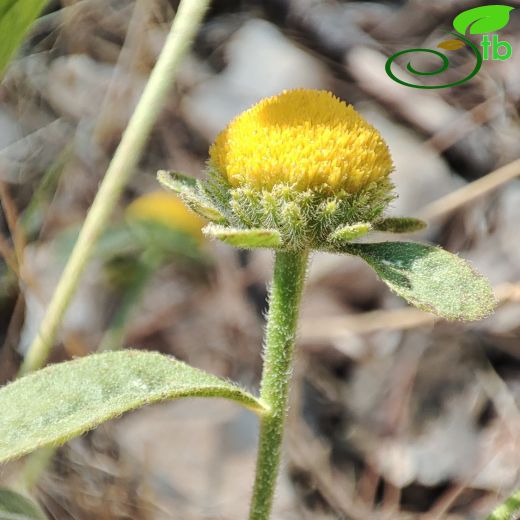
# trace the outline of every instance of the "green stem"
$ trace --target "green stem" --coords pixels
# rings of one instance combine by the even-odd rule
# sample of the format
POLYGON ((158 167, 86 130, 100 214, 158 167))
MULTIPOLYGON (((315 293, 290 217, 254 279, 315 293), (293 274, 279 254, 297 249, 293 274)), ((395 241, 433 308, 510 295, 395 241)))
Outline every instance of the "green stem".
POLYGON ((513 520, 520 511, 520 489, 512 495, 502 504, 497 508, 488 516, 486 520, 513 520))
POLYGON ((273 282, 270 292, 270 300, 264 356, 264 363, 260 395, 263 402, 269 407, 269 411, 262 416, 261 423, 255 482, 250 512, 249 520, 268 520, 271 512, 280 459, 284 425, 286 415, 289 384, 292 368, 292 361, 299 307, 304 281, 308 256, 308 252, 285 252, 276 252, 273 282))
POLYGON ((187 51, 194 37, 209 4, 209 0, 182 0, 165 44, 137 106, 105 175, 98 192, 85 220, 76 243, 43 319, 36 337, 31 345, 21 368, 22 375, 42 367, 47 360, 59 326, 77 287, 78 283, 98 237, 104 229, 122 191, 133 173, 173 82, 181 59, 187 51))

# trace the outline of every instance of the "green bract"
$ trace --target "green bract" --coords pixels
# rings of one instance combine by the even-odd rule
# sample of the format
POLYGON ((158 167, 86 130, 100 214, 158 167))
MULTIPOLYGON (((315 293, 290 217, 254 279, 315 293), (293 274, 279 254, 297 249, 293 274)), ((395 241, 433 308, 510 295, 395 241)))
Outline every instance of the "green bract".
POLYGON ((157 178, 163 185, 179 194, 188 206, 213 222, 204 229, 205 234, 237 247, 248 248, 268 248, 284 251, 296 251, 319 250, 334 253, 346 253, 362 257, 394 291, 416 307, 436 314, 449 320, 477 320, 491 313, 496 304, 490 284, 461 258, 437 247, 408 242, 368 243, 358 244, 354 241, 373 231, 392 233, 410 233, 427 227, 423 221, 409 217, 383 217, 384 209, 393 198, 390 181, 375 183, 357 193, 322 194, 317 190, 297 191, 281 184, 268 191, 261 191, 250 188, 232 188, 217 172, 211 171, 208 180, 200 181, 172 172, 160 171, 157 178))
MULTIPOLYGON (((356 193, 349 193, 342 191, 333 195, 314 190, 297 191, 286 185, 277 185, 270 190, 258 190, 247 187, 232 188, 216 171, 210 171, 207 181, 195 181, 178 173, 162 171, 158 175, 159 181, 166 187, 173 190, 195 211, 209 220, 219 225, 220 234, 224 236, 224 228, 229 228, 225 241, 238 247, 269 247, 286 250, 315 250, 324 249, 335 242, 338 232, 346 226, 359 226, 360 222, 365 226, 379 221, 385 208, 394 197, 390 181, 386 179, 377 183, 373 183, 356 193), (275 232, 279 237, 276 244, 263 244, 253 239, 248 240, 243 231, 252 229, 275 232), (242 234, 233 244, 229 238, 232 233, 242 234)), ((207 235, 222 238, 214 234, 214 228, 210 226, 206 231, 207 235)))

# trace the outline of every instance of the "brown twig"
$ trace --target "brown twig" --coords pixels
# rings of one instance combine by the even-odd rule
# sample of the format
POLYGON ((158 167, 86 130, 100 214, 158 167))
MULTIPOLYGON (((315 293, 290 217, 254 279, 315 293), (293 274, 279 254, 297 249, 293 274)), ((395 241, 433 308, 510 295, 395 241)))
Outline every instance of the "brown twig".
MULTIPOLYGON (((412 307, 407 307, 399 309, 370 311, 365 313, 327 318, 321 317, 315 320, 307 320, 301 324, 300 336, 305 341, 315 341, 342 338, 351 334, 365 334, 383 330, 407 330, 434 323, 438 318, 433 315, 412 307)), ((520 301, 520 282, 499 284, 494 290, 499 305, 514 301, 520 301)))
POLYGON ((500 187, 520 175, 520 158, 514 161, 505 165, 451 193, 427 205, 418 213, 417 217, 427 221, 436 219, 446 215, 459 208, 479 198, 500 187))

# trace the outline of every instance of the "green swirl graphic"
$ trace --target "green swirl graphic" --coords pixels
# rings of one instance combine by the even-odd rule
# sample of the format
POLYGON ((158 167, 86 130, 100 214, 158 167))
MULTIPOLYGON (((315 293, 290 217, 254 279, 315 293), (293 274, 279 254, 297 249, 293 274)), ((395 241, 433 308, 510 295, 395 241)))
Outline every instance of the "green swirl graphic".
POLYGON ((418 48, 403 50, 389 57, 386 63, 385 68, 387 75, 396 82, 402 85, 414 88, 423 89, 434 89, 447 88, 459 85, 468 81, 474 77, 479 71, 482 65, 483 59, 478 47, 469 40, 456 33, 449 33, 461 40, 471 48, 476 59, 476 63, 474 68, 467 76, 460 80, 448 84, 424 86, 407 82, 400 79, 392 72, 391 67, 394 60, 403 55, 409 53, 420 52, 432 54, 440 58, 442 63, 436 70, 428 72, 417 71, 409 61, 406 66, 407 70, 414 75, 423 76, 431 76, 439 74, 447 70, 449 66, 449 60, 447 56, 438 51, 431 49, 418 48))

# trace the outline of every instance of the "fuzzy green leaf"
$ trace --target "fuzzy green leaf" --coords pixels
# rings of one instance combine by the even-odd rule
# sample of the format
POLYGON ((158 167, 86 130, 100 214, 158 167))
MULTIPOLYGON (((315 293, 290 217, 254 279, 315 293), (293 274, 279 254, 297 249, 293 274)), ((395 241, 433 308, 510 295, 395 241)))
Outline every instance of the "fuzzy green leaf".
POLYGON ((192 177, 184 175, 180 173, 161 170, 157 174, 158 181, 165 187, 177 193, 190 208, 197 213, 208 220, 219 223, 226 223, 227 219, 222 214, 215 206, 208 201, 206 197, 202 194, 198 180, 192 177))
POLYGON ((193 396, 206 397, 221 397, 236 401, 260 414, 264 409, 260 401, 236 385, 166 356, 157 353, 126 350, 92 355, 84 358, 54 365, 19 379, 0 389, 0 462, 19 457, 41 447, 51 445, 56 446, 95 427, 101 423, 144 405, 170 399, 193 396))
POLYGON ((482 34, 495 32, 501 29, 507 25, 510 17, 510 12, 515 8, 504 5, 489 5, 487 6, 476 7, 462 12, 453 20, 453 26, 460 34, 464 35, 469 29, 469 34, 482 34))
POLYGON ((387 217, 379 220, 373 224, 374 229, 378 231, 397 233, 409 233, 425 229, 427 226, 426 222, 416 218, 408 217, 387 217))
POLYGON ((277 230, 265 229, 242 229, 230 228, 211 224, 203 228, 203 233, 212 238, 216 238, 232 246, 243 248, 276 248, 282 245, 281 235, 277 230))
POLYGON ((329 235, 328 240, 329 241, 336 244, 347 242, 365 235, 370 231, 372 227, 370 223, 358 223, 356 224, 343 226, 337 229, 329 235))
POLYGON ((0 518, 3 520, 48 520, 45 514, 38 504, 29 498, 9 489, 4 488, 0 488, 0 518))
POLYGON ((197 179, 193 177, 184 175, 180 173, 176 172, 162 170, 157 172, 157 178, 160 184, 178 194, 182 194, 188 192, 198 191, 197 179))
POLYGON ((194 211, 207 220, 219 223, 227 223, 227 220, 221 212, 201 197, 188 192, 182 194, 181 197, 188 207, 189 207, 194 211))
POLYGON ((350 244, 343 247, 343 251, 363 258, 392 290, 413 305, 423 310, 431 312, 450 320, 477 320, 491 314, 496 304, 491 286, 485 278, 473 270, 466 261, 438 247, 411 242, 383 242, 367 244, 350 244))
POLYGON ((1 39, 0 50, 0 77, 1 77, 7 65, 15 52, 20 45, 31 25, 37 17, 47 2, 47 0, 2 0, 0 7, 0 35, 1 39))

